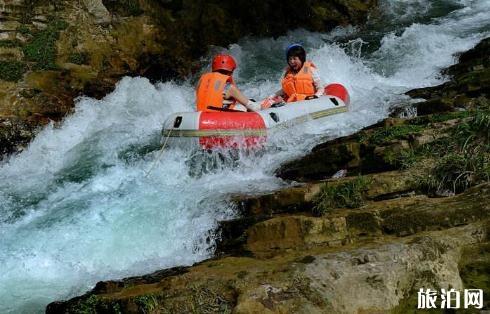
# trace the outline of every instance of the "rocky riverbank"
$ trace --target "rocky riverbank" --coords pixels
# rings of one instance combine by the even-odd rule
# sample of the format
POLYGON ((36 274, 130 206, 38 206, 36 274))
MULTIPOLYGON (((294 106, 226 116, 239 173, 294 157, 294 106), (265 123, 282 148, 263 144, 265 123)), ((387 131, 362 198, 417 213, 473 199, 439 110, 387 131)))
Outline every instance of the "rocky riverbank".
POLYGON ((120 313, 186 313, 190 312, 281 313, 288 312, 311 313, 412 313, 417 305, 417 292, 419 288, 462 290, 466 288, 484 289, 485 297, 484 309, 489 309, 490 229, 490 107, 488 92, 490 73, 489 38, 461 56, 459 63, 445 71, 453 79, 440 86, 411 91, 409 95, 427 99, 415 105, 419 116, 408 119, 392 117, 353 135, 318 145, 305 157, 282 166, 276 173, 283 178, 303 183, 301 185, 258 197, 236 197, 235 202, 242 215, 236 220, 222 222, 220 226, 221 241, 217 245, 215 258, 190 267, 173 268, 144 276, 115 281, 99 282, 93 290, 82 296, 68 301, 50 303, 46 313, 82 313, 89 312, 120 313), (347 169, 349 177, 330 180, 330 176, 340 169, 347 169))
POLYGON ((369 10, 377 4, 377 0, 361 1, 314 0, 298 7, 296 1, 181 1, 127 0, 121 1, 99 0, 66 1, 62 0, 0 0, 0 134, 1 154, 16 152, 24 147, 34 135, 37 128, 53 121, 59 121, 73 109, 75 98, 83 95, 100 98, 112 91, 116 83, 124 76, 142 76, 154 81, 184 78, 202 68, 200 58, 207 53, 210 46, 226 46, 247 35, 264 36, 278 36, 298 27, 325 32, 338 25, 359 24, 365 22, 369 10))

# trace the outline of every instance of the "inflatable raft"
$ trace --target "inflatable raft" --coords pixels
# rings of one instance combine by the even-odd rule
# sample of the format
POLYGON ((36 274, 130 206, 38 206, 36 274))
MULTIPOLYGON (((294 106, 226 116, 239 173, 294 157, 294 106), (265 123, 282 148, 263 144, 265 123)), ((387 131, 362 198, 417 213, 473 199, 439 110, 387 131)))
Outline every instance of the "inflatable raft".
POLYGON ((174 113, 165 121, 162 132, 163 136, 178 142, 185 141, 186 144, 197 145, 202 149, 225 148, 255 147, 265 143, 268 131, 281 127, 295 125, 309 120, 322 118, 348 111, 349 95, 346 89, 340 84, 330 84, 325 87, 324 96, 314 99, 285 104, 256 112, 229 112, 225 111, 207 112, 184 112, 174 113))

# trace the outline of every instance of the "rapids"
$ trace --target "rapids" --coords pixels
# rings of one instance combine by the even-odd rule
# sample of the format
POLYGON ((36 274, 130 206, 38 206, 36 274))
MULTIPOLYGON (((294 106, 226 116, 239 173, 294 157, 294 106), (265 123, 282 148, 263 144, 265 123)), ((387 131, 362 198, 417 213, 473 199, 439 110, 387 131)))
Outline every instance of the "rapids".
MULTIPOLYGON (((339 28, 327 33, 313 33, 302 30, 292 31, 280 38, 246 38, 226 48, 240 63, 235 81, 248 97, 261 99, 275 92, 285 64, 284 48, 291 42, 302 42, 307 49, 308 56, 317 66, 325 83, 341 82, 351 93, 351 112, 339 115, 332 119, 314 121, 274 134, 265 153, 242 152, 232 161, 214 155, 213 166, 196 176, 191 168, 196 167, 196 152, 176 147, 168 148, 159 156, 160 132, 163 121, 170 113, 193 110, 193 77, 186 83, 165 82, 153 85, 145 78, 123 78, 114 91, 101 100, 77 98, 75 112, 58 125, 47 126, 23 152, 0 164, 0 313, 42 313, 49 302, 72 297, 91 289, 97 281, 127 277, 179 265, 189 265, 212 256, 217 221, 234 217, 235 211, 228 198, 235 193, 256 193, 275 190, 287 184, 272 174, 281 163, 303 155, 322 140, 350 134, 385 117, 391 106, 412 100, 402 94, 410 89, 439 84, 447 80, 439 71, 456 62, 455 54, 468 50, 490 34, 490 2, 486 0, 382 0, 379 12, 373 13, 366 28, 339 28)), ((213 47, 206 61, 218 50, 213 47)))

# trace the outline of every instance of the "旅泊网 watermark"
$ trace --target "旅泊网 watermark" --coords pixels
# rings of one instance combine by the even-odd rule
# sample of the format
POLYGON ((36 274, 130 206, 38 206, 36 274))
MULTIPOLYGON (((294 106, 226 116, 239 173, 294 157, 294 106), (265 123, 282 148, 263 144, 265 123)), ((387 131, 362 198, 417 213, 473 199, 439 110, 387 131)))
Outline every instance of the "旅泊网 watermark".
POLYGON ((426 289, 420 288, 417 294, 418 298, 418 309, 429 309, 433 308, 450 309, 458 309, 462 308, 466 309, 470 308, 481 309, 483 308, 483 289, 465 289, 463 293, 453 288, 449 290, 443 289, 438 290, 426 289))

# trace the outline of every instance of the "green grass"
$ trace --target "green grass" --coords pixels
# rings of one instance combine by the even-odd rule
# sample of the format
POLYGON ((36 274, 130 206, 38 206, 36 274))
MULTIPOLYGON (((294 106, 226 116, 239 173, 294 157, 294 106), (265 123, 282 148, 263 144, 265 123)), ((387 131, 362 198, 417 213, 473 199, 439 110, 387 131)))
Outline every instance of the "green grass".
POLYGON ((440 140, 439 143, 425 145, 416 153, 427 158, 431 158, 435 161, 434 165, 426 174, 417 176, 416 181, 421 190, 430 194, 446 190, 455 193, 459 193, 474 185, 490 180, 490 110, 481 110, 473 112, 470 120, 459 124, 451 130, 449 138, 440 140))
POLYGON ((69 56, 68 61, 68 62, 80 65, 85 64, 87 64, 89 60, 89 57, 87 53, 83 52, 78 52, 80 53, 73 53, 69 56))
POLYGON ((362 177, 357 177, 356 179, 337 185, 332 185, 328 183, 325 184, 318 195, 313 201, 314 205, 313 212, 318 215, 323 215, 335 208, 360 208, 364 203, 364 194, 369 185, 369 181, 362 177))
POLYGON ((22 77, 26 70, 26 66, 23 62, 15 61, 0 61, 0 79, 3 80, 8 81, 15 82, 19 81, 22 77))
POLYGON ((484 181, 489 181, 490 175, 490 159, 488 154, 483 154, 479 153, 473 154, 449 153, 438 161, 428 175, 421 176, 417 178, 417 183, 420 189, 429 193, 443 191, 447 190, 456 193, 460 193, 464 191, 468 188, 484 181))
POLYGON ((55 44, 59 37, 59 33, 67 27, 67 23, 61 20, 54 20, 48 24, 47 28, 34 34, 32 39, 24 46, 23 50, 26 60, 35 63, 33 68, 36 70, 52 70, 57 68, 55 63, 56 55, 56 49, 55 44))
POLYGON ((22 25, 17 28, 17 31, 23 35, 30 35, 31 33, 31 32, 30 28, 25 25, 22 25))
POLYGON ((365 133, 361 135, 360 142, 368 142, 373 145, 377 145, 388 142, 394 140, 401 139, 405 139, 412 134, 416 133, 420 133, 425 127, 421 125, 402 125, 398 126, 388 127, 376 130, 371 133, 365 133))
POLYGON ((460 119, 465 118, 471 116, 471 111, 454 111, 456 112, 451 112, 436 114, 428 115, 417 117, 411 120, 409 124, 416 125, 425 125, 429 123, 435 123, 442 122, 455 119, 460 119))
POLYGON ((158 304, 157 298, 153 295, 144 295, 136 297, 135 302, 138 306, 141 313, 151 313, 157 308, 158 304))

